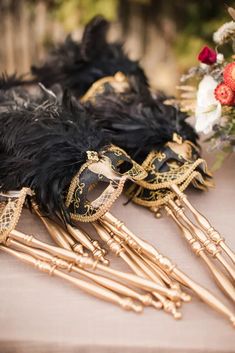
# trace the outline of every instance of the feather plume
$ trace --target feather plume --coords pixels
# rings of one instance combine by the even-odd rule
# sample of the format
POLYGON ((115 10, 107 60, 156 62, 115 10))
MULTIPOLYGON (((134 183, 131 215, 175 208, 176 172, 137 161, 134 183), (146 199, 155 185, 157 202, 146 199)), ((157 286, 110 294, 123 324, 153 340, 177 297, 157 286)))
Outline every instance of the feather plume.
POLYGON ((79 170, 81 166, 86 160, 86 150, 92 150, 99 151, 105 144, 102 134, 98 130, 94 122, 87 118, 86 114, 76 102, 72 102, 67 94, 64 100, 63 105, 59 105, 55 102, 52 103, 47 100, 40 105, 30 104, 17 106, 17 104, 11 109, 0 114, 0 129, 1 133, 0 144, 0 187, 2 191, 18 190, 25 186, 31 188, 35 193, 36 200, 43 212, 48 215, 59 214, 64 219, 69 219, 69 215, 64 203, 64 194, 70 183, 72 178, 79 170))
POLYGON ((87 23, 81 43, 76 43, 70 38, 51 54, 51 58, 40 68, 33 68, 33 72, 39 80, 49 87, 56 83, 60 83, 64 89, 69 88, 76 97, 81 97, 90 87, 92 83, 105 76, 114 75, 118 70, 127 75, 131 88, 129 92, 122 95, 107 93, 99 95, 94 103, 84 103, 88 113, 103 129, 106 134, 111 138, 113 143, 125 149, 133 157, 138 158, 138 154, 145 155, 152 149, 161 147, 172 138, 174 132, 178 133, 183 137, 195 142, 197 137, 193 129, 185 121, 186 115, 172 106, 165 105, 160 98, 153 98, 150 93, 146 76, 136 61, 132 61, 124 54, 120 43, 108 44, 106 40, 106 34, 108 27, 108 22, 99 16, 87 23))
POLYGON ((81 44, 81 57, 82 57, 84 61, 89 61, 96 58, 94 56, 100 53, 105 49, 106 45, 106 36, 109 26, 109 24, 107 20, 102 17, 103 16, 98 15, 93 18, 85 28, 82 39, 81 44))
POLYGON ((124 53, 121 43, 108 44, 106 40, 106 35, 109 25, 107 21, 102 16, 96 16, 86 26, 82 40, 80 43, 75 42, 70 36, 59 46, 52 51, 44 64, 40 67, 32 66, 32 72, 36 79, 47 87, 52 88, 54 84, 60 83, 64 89, 69 89, 76 97, 80 97, 85 94, 92 84, 99 79, 106 76, 113 76, 116 72, 121 71, 126 75, 138 77, 142 81, 146 83, 147 79, 143 71, 135 61, 131 61, 124 53))
POLYGON ((22 86, 26 81, 24 81, 22 76, 19 76, 19 78, 16 74, 8 75, 3 73, 0 77, 0 90, 6 90, 10 89, 14 87, 14 88, 18 86, 22 86))
POLYGON ((93 105, 91 102, 86 103, 85 106, 90 115, 110 138, 113 143, 124 149, 134 158, 139 162, 143 160, 146 155, 151 151, 163 147, 165 143, 172 140, 173 133, 177 133, 183 138, 191 141, 196 144, 197 136, 194 130, 186 121, 187 115, 176 108, 172 106, 164 104, 161 99, 151 97, 151 95, 144 97, 138 94, 134 94, 129 101, 127 96, 115 95, 103 96, 99 97, 93 105))

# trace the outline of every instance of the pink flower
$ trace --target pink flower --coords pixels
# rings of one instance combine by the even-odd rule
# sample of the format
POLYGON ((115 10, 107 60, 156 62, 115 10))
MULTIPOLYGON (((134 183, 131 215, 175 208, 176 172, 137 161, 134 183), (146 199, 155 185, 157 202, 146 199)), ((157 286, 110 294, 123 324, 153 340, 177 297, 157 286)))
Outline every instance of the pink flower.
POLYGON ((224 81, 228 87, 229 86, 231 89, 231 90, 235 91, 235 62, 234 62, 227 64, 224 69, 223 75, 224 79, 224 81))
POLYGON ((200 52, 198 56, 198 60, 203 63, 209 65, 211 65, 215 63, 217 58, 217 53, 212 49, 207 46, 204 46, 200 52))
POLYGON ((222 82, 223 83, 218 84, 218 85, 215 89, 214 94, 215 92, 215 97, 221 104, 226 105, 234 105, 235 98, 235 94, 229 86, 222 82))

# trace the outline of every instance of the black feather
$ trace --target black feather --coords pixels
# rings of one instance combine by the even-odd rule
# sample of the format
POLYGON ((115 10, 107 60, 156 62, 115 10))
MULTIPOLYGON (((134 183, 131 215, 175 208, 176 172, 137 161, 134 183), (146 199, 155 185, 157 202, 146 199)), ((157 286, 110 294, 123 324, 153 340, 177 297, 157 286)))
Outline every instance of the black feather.
POLYGON ((0 90, 7 90, 14 87, 21 86, 26 82, 23 80, 23 76, 17 76, 16 74, 8 75, 3 73, 0 77, 0 90))
POLYGON ((124 149, 129 154, 139 162, 143 160, 146 155, 151 151, 155 149, 161 149, 167 142, 172 140, 173 133, 177 133, 183 138, 191 141, 196 144, 197 142, 197 136, 194 130, 186 121, 187 115, 174 107, 163 103, 160 99, 154 98, 149 94, 144 96, 137 93, 131 95, 128 100, 127 95, 111 95, 101 96, 97 98, 95 104, 88 102, 85 106, 90 115, 109 137, 113 143, 124 149))
POLYGON ((40 68, 34 68, 33 72, 39 80, 49 87, 56 83, 60 83, 64 89, 68 88, 78 97, 82 96, 90 87, 92 83, 105 76, 114 75, 118 70, 127 75, 130 83, 130 92, 123 94, 107 93, 99 95, 96 99, 94 104, 89 103, 85 104, 86 108, 92 116, 112 140, 112 142, 124 149, 139 161, 139 155, 143 156, 155 148, 160 148, 171 139, 175 131, 184 138, 196 143, 197 136, 193 129, 186 121, 187 116, 172 106, 165 105, 160 98, 154 99, 150 93, 146 76, 138 63, 129 59, 124 53, 119 43, 111 44, 106 43, 106 34, 109 24, 99 15, 89 22, 85 29, 83 38, 80 44, 75 43, 70 37, 67 41, 51 54, 51 58, 40 68))
POLYGON ((85 28, 81 43, 81 56, 84 61, 89 61, 93 59, 98 55, 103 52, 107 44, 106 43, 106 37, 109 26, 109 25, 108 21, 101 16, 98 15, 93 18, 85 28))
POLYGON ((93 18, 86 26, 81 44, 76 43, 69 37, 67 41, 51 54, 51 58, 43 67, 32 69, 38 79, 49 87, 56 83, 60 83, 64 89, 69 88, 78 97, 82 96, 90 87, 92 83, 104 76, 114 75, 118 70, 129 76, 130 92, 123 94, 110 94, 106 92, 96 97, 95 103, 86 103, 85 106, 91 116, 111 139, 113 143, 123 148, 133 157, 139 161, 153 149, 160 148, 167 142, 171 140, 175 131, 184 138, 196 143, 197 136, 193 129, 186 121, 187 116, 174 107, 165 105, 160 98, 153 98, 150 92, 145 74, 136 61, 132 61, 125 56, 121 44, 107 44, 106 39, 106 34, 109 24, 100 16, 93 18))
POLYGON ((59 106, 56 102, 52 103, 47 101, 39 106, 35 106, 35 104, 28 104, 26 108, 23 106, 16 107, 0 114, 0 129, 1 133, 0 144, 0 186, 2 191, 16 190, 20 189, 24 186, 30 187, 35 193, 35 198, 41 209, 46 215, 60 214, 62 218, 69 219, 69 215, 64 203, 64 194, 70 183, 72 178, 79 170, 81 166, 86 160, 86 150, 92 150, 99 151, 105 144, 102 134, 98 130, 95 124, 87 118, 85 112, 76 104, 68 103, 69 98, 67 98, 66 106, 59 106))
POLYGON ((68 37, 65 42, 53 50, 44 64, 40 67, 32 66, 32 72, 36 79, 47 87, 51 88, 55 83, 60 83, 64 89, 69 89, 76 97, 80 97, 85 94, 92 84, 99 79, 106 76, 113 76, 116 72, 120 71, 129 76, 135 76, 144 83, 148 82, 143 71, 135 61, 131 61, 124 53, 121 43, 108 44, 106 40, 106 34, 108 27, 108 23, 102 16, 97 16, 87 24, 81 43, 78 43, 68 37))

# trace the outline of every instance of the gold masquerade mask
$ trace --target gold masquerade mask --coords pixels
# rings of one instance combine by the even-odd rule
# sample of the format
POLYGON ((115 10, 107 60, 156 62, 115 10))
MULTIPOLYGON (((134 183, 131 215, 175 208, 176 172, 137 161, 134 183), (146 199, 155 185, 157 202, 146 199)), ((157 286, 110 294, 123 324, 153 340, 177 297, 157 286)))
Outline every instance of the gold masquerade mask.
POLYGON ((111 146, 101 153, 99 154, 93 151, 87 151, 88 161, 81 167, 80 171, 76 174, 71 183, 66 198, 66 205, 69 209, 72 219, 77 221, 88 222, 95 221, 108 211, 114 202, 120 195, 127 179, 134 181, 143 179, 147 174, 142 167, 132 160, 124 151, 117 147, 111 146), (91 192, 94 193, 94 189, 101 184, 106 188, 92 201, 89 200, 89 196, 91 192))
POLYGON ((197 147, 191 141, 183 141, 178 135, 174 134, 173 142, 168 142, 161 150, 150 152, 142 165, 148 174, 144 180, 137 181, 136 184, 129 187, 127 192, 134 202, 141 205, 149 207, 159 207, 174 197, 174 193, 171 189, 172 185, 177 185, 181 191, 185 190, 191 182, 194 187, 204 190, 213 185, 212 181, 212 177, 207 167, 205 160, 199 158, 199 152, 197 147))
POLYGON ((212 185, 212 178, 207 168, 206 162, 200 158, 197 147, 189 141, 183 141, 178 136, 174 136, 174 141, 167 143, 161 151, 154 151, 150 153, 142 165, 148 173, 147 177, 143 180, 137 181, 135 185, 129 186, 127 193, 135 203, 148 207, 158 217, 160 216, 159 207, 163 207, 179 227, 182 233, 196 255, 201 257, 208 267, 213 276, 230 298, 235 302, 235 292, 229 280, 210 259, 210 256, 219 261, 233 281, 235 280, 235 269, 221 253, 222 249, 234 264, 235 262, 235 256, 233 251, 229 248, 220 234, 214 229, 206 218, 193 207, 183 192, 191 182, 195 187, 203 190, 212 185), (185 212, 186 206, 191 213, 196 221, 196 223, 192 222, 190 218, 185 212))
MULTIPOLYGON (((153 212, 157 212, 159 206, 163 206, 176 222, 195 253, 202 258, 226 294, 235 301, 235 292, 229 280, 214 264, 208 256, 212 256, 219 260, 233 279, 235 275, 234 270, 231 266, 220 254, 222 248, 234 262, 234 255, 217 232, 211 226, 207 220, 194 209, 182 192, 191 182, 195 187, 203 190, 212 185, 212 178, 207 168, 206 162, 200 158, 198 147, 189 141, 184 141, 175 133, 172 141, 168 142, 161 150, 151 152, 142 165, 147 174, 145 178, 132 178, 133 183, 129 182, 128 193, 135 203, 149 207, 153 212), (194 216, 205 232, 203 234, 185 215, 181 203, 188 206, 194 216)), ((161 269, 174 276, 175 269, 171 262, 158 253, 155 248, 132 233, 126 226, 107 211, 115 198, 115 187, 118 196, 121 191, 122 185, 118 192, 118 184, 112 182, 117 179, 105 173, 106 182, 110 183, 106 190, 94 202, 89 202, 88 211, 81 216, 81 209, 75 210, 79 217, 73 214, 71 218, 86 221, 98 220, 94 226, 102 239, 116 255, 121 256, 134 272, 142 276, 146 275, 157 280, 154 273, 150 273, 153 268, 151 262, 154 258, 154 265, 160 265, 161 269), (151 267, 146 268, 146 264, 151 267)), ((119 73, 112 77, 106 77, 94 83, 82 99, 82 103, 89 100, 94 102, 99 95, 111 92, 118 94, 130 91, 130 85, 125 75, 119 73)), ((208 293, 204 296, 205 292, 196 286, 190 280, 186 282, 201 298, 214 307, 215 301, 208 293)), ((180 318, 175 306, 159 299, 166 312, 171 312, 175 318, 180 318)), ((92 172, 99 173, 99 166, 93 164, 92 172)), ((181 279, 184 284, 184 275, 177 273, 177 280, 181 279)), ((77 181, 77 190, 81 181, 81 173, 77 181)), ((78 199, 78 206, 80 203, 81 191, 79 191, 78 199)), ((234 324, 234 316, 229 318, 234 324)), ((71 194, 76 195, 75 187, 71 194)), ((122 99, 126 99, 126 95, 121 95, 122 99)), ((111 154, 108 159, 113 159, 111 154)), ((87 205, 86 200, 82 205, 87 205)), ((76 196, 73 200, 76 204, 76 196)))
POLYGON ((95 101, 97 96, 102 95, 107 92, 112 92, 116 94, 118 94, 126 92, 130 90, 130 84, 128 79, 122 72, 118 72, 113 76, 107 76, 100 79, 93 83, 92 85, 82 98, 79 100, 83 103, 87 101, 91 101, 93 102, 95 101))

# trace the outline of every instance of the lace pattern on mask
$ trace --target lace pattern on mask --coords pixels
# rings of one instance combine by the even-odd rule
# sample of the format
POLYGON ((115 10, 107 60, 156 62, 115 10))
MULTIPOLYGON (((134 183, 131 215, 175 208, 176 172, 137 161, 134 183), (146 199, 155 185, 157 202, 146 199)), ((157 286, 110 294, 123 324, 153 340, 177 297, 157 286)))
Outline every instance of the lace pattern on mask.
POLYGON ((89 154, 93 159, 86 162, 72 180, 66 198, 66 206, 69 210, 72 219, 76 221, 89 222, 95 221, 104 215, 111 207, 114 202, 120 195, 127 179, 135 180, 139 180, 147 175, 143 168, 133 161, 130 158, 124 151, 112 145, 111 147, 99 154, 89 151, 89 154), (101 182, 107 185, 104 191, 93 201, 89 201, 88 194, 101 182), (125 171, 121 171, 121 167, 125 162, 125 171))
POLYGON ((149 175, 143 180, 137 181, 137 184, 141 186, 152 190, 156 190, 164 188, 169 188, 173 183, 179 185, 184 183, 188 178, 191 179, 191 174, 195 171, 201 174, 201 178, 203 179, 202 183, 207 187, 212 186, 212 179, 206 163, 204 159, 200 158, 196 150, 191 146, 192 151, 190 155, 188 153, 186 157, 179 153, 175 153, 170 146, 166 145, 162 151, 153 151, 149 154, 145 160, 142 165, 145 169, 149 175))
POLYGON ((177 144, 173 142, 168 144, 160 151, 152 151, 147 157, 142 165, 148 173, 148 176, 143 180, 138 181, 127 188, 127 195, 136 203, 148 207, 159 207, 175 197, 175 193, 171 191, 171 186, 174 184, 178 185, 179 189, 183 191, 191 184, 197 188, 204 190, 213 185, 211 175, 207 168, 206 160, 199 158, 198 150, 193 144, 186 140, 184 144, 177 144))
POLYGON ((0 243, 5 242, 8 235, 16 226, 19 220, 25 200, 27 194, 31 194, 31 190, 27 188, 22 188, 21 191, 5 193, 0 193, 0 243))
MULTIPOLYGON (((154 190, 147 189, 133 184, 127 189, 127 195, 137 204, 147 207, 159 207, 163 205, 175 197, 175 193, 170 190, 171 189, 165 188, 154 190)), ((179 189, 183 192, 189 185, 191 183, 195 183, 195 180, 197 180, 196 183, 198 183, 199 188, 203 189, 203 179, 198 171, 194 171, 183 183, 178 185, 179 189)))
POLYGON ((107 157, 108 157, 110 164, 111 168, 115 171, 115 173, 122 175, 125 175, 130 179, 134 181, 143 180, 148 174, 145 170, 143 166, 140 165, 133 160, 131 158, 125 151, 118 147, 113 145, 112 145, 108 148, 109 149, 102 154, 107 157), (126 171, 120 171, 120 168, 124 162, 131 164, 130 165, 130 169, 126 171))

